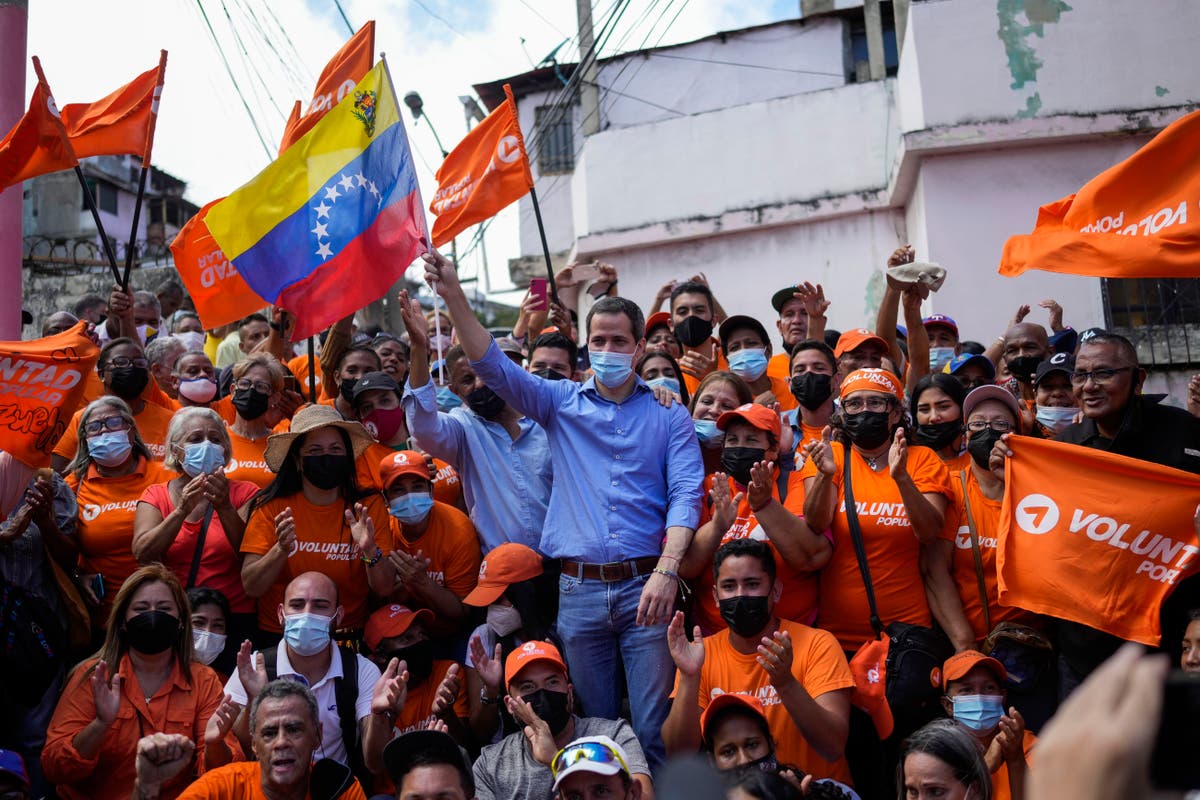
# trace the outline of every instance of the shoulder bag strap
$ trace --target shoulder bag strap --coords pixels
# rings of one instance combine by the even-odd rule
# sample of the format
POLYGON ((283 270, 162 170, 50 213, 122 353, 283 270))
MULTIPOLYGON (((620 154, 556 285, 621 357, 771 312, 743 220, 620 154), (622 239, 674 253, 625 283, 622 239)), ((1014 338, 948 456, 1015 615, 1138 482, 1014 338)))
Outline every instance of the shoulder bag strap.
POLYGON ((963 491, 964 503, 973 555, 974 564, 977 580, 977 586, 982 606, 986 631, 991 632, 990 611, 983 569, 982 557, 978 534, 971 507, 967 485, 966 470, 961 470, 959 476, 963 491))
POLYGON ((185 588, 189 589, 194 587, 199 568, 208 530, 214 514, 214 507, 210 501, 202 521, 198 535, 195 549, 191 563, 185 588))
POLYGON ((851 445, 846 445, 843 449, 844 454, 843 475, 843 490, 848 527, 865 589, 870 611, 870 623, 878 638, 884 633, 884 626, 879 616, 861 530, 854 500, 851 477, 851 445))

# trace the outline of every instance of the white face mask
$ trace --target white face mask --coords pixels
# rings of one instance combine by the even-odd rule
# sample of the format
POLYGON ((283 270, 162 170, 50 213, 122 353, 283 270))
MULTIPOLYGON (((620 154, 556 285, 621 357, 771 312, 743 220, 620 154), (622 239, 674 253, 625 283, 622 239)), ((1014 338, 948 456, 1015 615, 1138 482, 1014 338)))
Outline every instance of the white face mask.
POLYGON ((208 666, 224 651, 227 635, 200 630, 193 630, 193 652, 195 659, 208 666))
POLYGON ((509 635, 520 629, 523 625, 523 621, 518 610, 512 606, 502 606, 493 604, 488 607, 487 616, 487 624, 496 635, 501 637, 509 635))
POLYGON ((187 331, 174 334, 174 337, 183 342, 188 351, 199 350, 203 350, 205 342, 205 334, 201 332, 191 331, 187 331))
POLYGON ((1080 410, 1074 407, 1050 407, 1036 406, 1036 420, 1056 434, 1072 423, 1080 410))

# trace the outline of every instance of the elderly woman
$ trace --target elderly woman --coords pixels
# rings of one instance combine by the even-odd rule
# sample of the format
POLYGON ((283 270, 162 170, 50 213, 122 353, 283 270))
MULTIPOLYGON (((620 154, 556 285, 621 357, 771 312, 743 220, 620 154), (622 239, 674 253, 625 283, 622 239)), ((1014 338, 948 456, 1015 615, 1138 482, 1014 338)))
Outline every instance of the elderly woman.
POLYGON ((263 489, 275 476, 267 467, 263 455, 274 424, 271 411, 272 405, 278 405, 285 382, 285 372, 277 360, 264 353, 255 353, 233 366, 232 401, 235 417, 229 428, 232 462, 226 476, 236 480, 248 481, 263 489))
POLYGON ((80 555, 80 589, 93 607, 93 628, 101 632, 106 624, 112 601, 124 580, 139 567, 132 551, 133 523, 138 500, 149 486, 162 482, 166 476, 162 464, 153 460, 135 425, 131 408, 120 398, 107 395, 88 404, 79 417, 77 453, 67 469, 66 482, 75 494, 79 509, 77 544, 80 555))
POLYGON ((141 565, 162 561, 187 587, 206 586, 219 590, 228 600, 233 615, 228 624, 238 642, 254 629, 255 604, 242 587, 240 572, 240 552, 250 500, 259 490, 253 483, 228 479, 223 473, 232 453, 226 425, 214 410, 191 406, 175 413, 168 430, 165 467, 179 473, 168 481, 148 487, 142 495, 134 517, 133 553, 141 565))
POLYGON ((325 405, 311 405, 296 413, 289 433, 271 435, 265 453, 266 462, 277 475, 270 485, 254 498, 241 550, 244 555, 241 577, 247 594, 258 599, 258 628, 272 634, 281 634, 278 610, 283 602, 284 589, 293 577, 314 570, 329 576, 339 587, 345 626, 351 636, 359 636, 368 616, 368 591, 384 597, 393 589, 395 574, 391 561, 384 556, 392 550, 388 509, 379 493, 360 491, 355 481, 354 460, 370 446, 372 438, 358 422, 344 421, 335 409, 325 405))
POLYGON ((150 565, 134 572, 121 588, 113 605, 105 640, 97 656, 82 663, 71 676, 51 720, 41 760, 47 777, 63 800, 128 800, 134 787, 136 744, 143 735, 152 732, 184 735, 198 744, 191 765, 162 787, 160 800, 169 800, 179 795, 198 773, 242 758, 240 747, 230 731, 240 708, 223 698, 222 685, 213 670, 192 660, 193 639, 186 596, 179 580, 162 565, 150 565))

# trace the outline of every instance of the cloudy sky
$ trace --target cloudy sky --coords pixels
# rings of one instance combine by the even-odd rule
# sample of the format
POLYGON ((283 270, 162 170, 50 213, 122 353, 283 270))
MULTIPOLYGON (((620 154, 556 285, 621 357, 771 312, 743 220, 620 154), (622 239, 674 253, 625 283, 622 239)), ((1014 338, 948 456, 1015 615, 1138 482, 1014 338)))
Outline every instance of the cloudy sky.
MULTIPOLYGON (((376 51, 386 53, 398 94, 418 90, 447 150, 467 131, 459 95, 472 94, 471 85, 526 71, 566 39, 557 59, 563 63, 577 59, 575 2, 565 0, 339 0, 299 0, 29 0, 28 55, 39 55, 58 104, 95 100, 157 63, 159 48, 170 52, 155 144, 154 163, 189 183, 189 199, 199 204, 232 191, 263 169, 277 148, 287 114, 297 98, 307 107, 317 73, 351 33, 341 12, 354 28, 376 19, 376 51)), ((628 0, 603 56, 646 46, 687 41, 721 31, 798 16, 798 0, 628 0)), ((493 288, 510 286, 505 260, 518 254, 515 205, 490 227, 487 242, 493 288)), ((424 122, 418 129, 404 110, 425 201, 433 195, 439 152, 424 122)), ((595 17, 602 20, 621 0, 594 0, 595 17)), ((26 73, 30 93, 36 81, 31 66, 26 73)), ((463 262, 465 275, 479 266, 463 262)))

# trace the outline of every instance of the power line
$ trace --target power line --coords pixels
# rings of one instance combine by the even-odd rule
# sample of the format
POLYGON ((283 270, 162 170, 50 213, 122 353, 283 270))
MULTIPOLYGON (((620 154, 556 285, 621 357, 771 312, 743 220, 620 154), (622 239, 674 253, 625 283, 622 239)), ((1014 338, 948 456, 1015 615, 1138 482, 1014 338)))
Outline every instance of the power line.
POLYGON ((340 0, 334 0, 334 3, 351 36, 355 33, 355 29, 351 24, 341 4, 340 0))
POLYGON ((841 73, 771 66, 767 65, 752 64, 677 55, 670 55, 662 53, 651 52, 646 54, 651 57, 680 60, 728 66, 747 68, 796 74, 804 74, 842 78, 846 77, 841 73))
POLYGON ((253 62, 238 30, 230 14, 225 0, 220 0, 221 8, 224 13, 238 50, 244 70, 248 76, 252 71, 257 80, 252 82, 251 87, 257 99, 261 93, 265 95, 267 101, 273 106, 280 117, 284 119, 284 113, 275 98, 261 72, 253 62))
POLYGON ((269 160, 273 159, 274 155, 265 138, 255 118, 234 74, 201 0, 195 0, 229 78, 242 102, 244 108, 254 130, 269 160))
POLYGON ((526 0, 520 0, 521 4, 527 8, 536 16, 544 22, 559 35, 571 39, 570 35, 564 32, 548 19, 526 0))
POLYGON ((304 82, 306 86, 315 84, 315 77, 308 68, 305 60, 292 40, 286 29, 275 14, 271 6, 271 0, 263 0, 264 8, 284 38, 292 52, 296 60, 308 78, 304 82))
POLYGON ((264 45, 283 69, 285 77, 290 81, 293 93, 299 87, 304 86, 305 82, 296 69, 294 63, 276 48, 273 37, 269 36, 265 28, 251 7, 248 0, 234 0, 241 9, 242 14, 250 20, 253 28, 258 34, 258 53, 265 57, 264 45))

